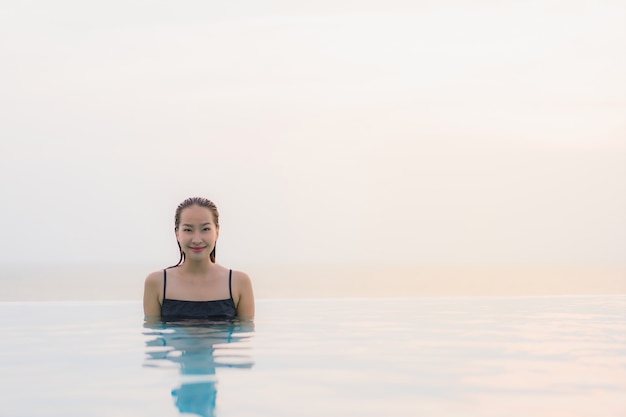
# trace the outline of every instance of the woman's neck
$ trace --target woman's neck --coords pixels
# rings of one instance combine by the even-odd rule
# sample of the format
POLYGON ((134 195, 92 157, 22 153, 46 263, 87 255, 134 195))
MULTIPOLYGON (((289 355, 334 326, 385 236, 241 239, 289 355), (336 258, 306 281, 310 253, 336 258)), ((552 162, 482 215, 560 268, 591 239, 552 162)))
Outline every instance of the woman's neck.
POLYGON ((191 261, 187 260, 180 266, 181 272, 182 272, 188 275, 205 275, 215 268, 215 264, 208 259, 205 261, 191 261))

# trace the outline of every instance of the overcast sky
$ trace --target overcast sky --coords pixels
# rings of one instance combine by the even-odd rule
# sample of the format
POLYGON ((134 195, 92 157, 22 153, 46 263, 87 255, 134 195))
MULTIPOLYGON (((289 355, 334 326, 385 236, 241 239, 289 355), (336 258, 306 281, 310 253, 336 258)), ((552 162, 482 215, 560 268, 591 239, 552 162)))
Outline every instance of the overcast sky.
POLYGON ((2 2, 0 6, 0 263, 94 262, 170 264, 178 260, 172 220, 176 205, 188 196, 199 195, 215 200, 222 214, 218 259, 223 264, 306 262, 477 263, 626 263, 626 5, 621 1, 315 1, 121 1, 95 2, 63 1, 2 2))

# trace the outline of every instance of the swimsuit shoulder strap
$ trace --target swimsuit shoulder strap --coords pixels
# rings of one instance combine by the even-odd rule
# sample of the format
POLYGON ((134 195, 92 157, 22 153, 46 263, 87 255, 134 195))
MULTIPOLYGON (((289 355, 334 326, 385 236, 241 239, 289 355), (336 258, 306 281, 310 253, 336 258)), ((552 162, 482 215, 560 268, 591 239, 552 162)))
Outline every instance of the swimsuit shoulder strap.
POLYGON ((230 298, 233 299, 232 288, 232 269, 230 269, 229 272, 229 286, 230 298))
POLYGON ((167 278, 166 273, 166 269, 163 269, 163 299, 167 298, 166 297, 166 282, 167 278))

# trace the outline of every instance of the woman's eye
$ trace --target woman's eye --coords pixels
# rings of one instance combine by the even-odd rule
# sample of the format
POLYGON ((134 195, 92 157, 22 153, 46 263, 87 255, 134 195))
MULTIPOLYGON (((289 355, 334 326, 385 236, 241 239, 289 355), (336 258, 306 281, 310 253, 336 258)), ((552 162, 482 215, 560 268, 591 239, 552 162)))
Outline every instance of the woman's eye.
POLYGON ((205 228, 202 230, 207 231, 211 230, 209 229, 211 228, 205 228))

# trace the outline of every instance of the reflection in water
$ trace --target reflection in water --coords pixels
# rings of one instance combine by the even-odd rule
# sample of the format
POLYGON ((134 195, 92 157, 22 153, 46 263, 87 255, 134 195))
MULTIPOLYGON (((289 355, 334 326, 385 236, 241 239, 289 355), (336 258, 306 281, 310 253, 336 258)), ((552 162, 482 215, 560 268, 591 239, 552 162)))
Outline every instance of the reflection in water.
POLYGON ((247 342, 253 334, 254 326, 252 322, 215 322, 187 321, 171 323, 145 323, 146 335, 155 337, 146 341, 146 350, 147 356, 143 366, 163 368, 179 367, 181 376, 181 384, 172 390, 176 405, 181 413, 189 413, 204 417, 215 416, 217 389, 216 367, 250 368, 254 365, 252 359, 247 353, 247 342))

